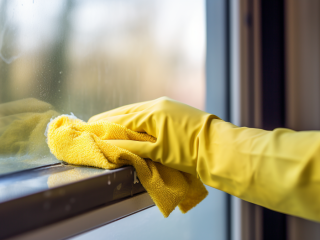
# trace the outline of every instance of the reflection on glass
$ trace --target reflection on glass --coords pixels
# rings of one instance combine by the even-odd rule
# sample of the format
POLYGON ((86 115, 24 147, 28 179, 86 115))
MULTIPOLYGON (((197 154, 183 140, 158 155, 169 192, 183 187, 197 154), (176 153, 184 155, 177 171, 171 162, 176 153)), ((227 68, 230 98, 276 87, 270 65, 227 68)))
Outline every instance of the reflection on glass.
POLYGON ((52 105, 35 99, 31 98, 0 104, 0 174, 8 173, 35 167, 42 165, 57 163, 58 161, 51 155, 45 139, 44 132, 48 123, 52 117, 59 116, 58 112, 54 111, 52 105))
POLYGON ((104 174, 112 170, 76 166, 64 165, 56 165, 56 166, 30 173, 29 175, 27 174, 23 175, 19 174, 9 176, 9 177, 0 179, 0 203, 3 202, 32 194, 52 188, 71 183, 81 180, 104 174))
POLYGON ((76 0, 0 0, 0 150, 0 174, 50 163, 56 161, 49 157, 43 134, 46 123, 56 112, 70 114, 71 111, 78 117, 85 121, 94 115, 126 104, 153 99, 165 95, 202 109, 204 102, 204 50, 205 43, 204 2, 191 0, 76 0), (35 114, 41 116, 26 128, 23 120, 35 114), (23 131, 13 130, 19 124, 23 131), (30 155, 32 149, 34 156, 31 164, 30 155), (16 113, 14 104, 21 108, 16 113), (19 145, 19 152, 15 147, 14 141, 19 145), (37 134, 36 140, 32 139, 37 134))

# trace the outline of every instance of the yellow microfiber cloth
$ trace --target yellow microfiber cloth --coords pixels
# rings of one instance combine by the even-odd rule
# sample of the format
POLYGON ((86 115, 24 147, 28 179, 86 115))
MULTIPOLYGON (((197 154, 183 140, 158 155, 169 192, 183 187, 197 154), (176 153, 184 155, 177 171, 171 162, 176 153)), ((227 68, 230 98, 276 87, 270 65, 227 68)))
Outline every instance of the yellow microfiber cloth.
POLYGON ((99 121, 91 123, 86 123, 74 116, 62 115, 49 122, 47 129, 47 139, 48 145, 52 153, 60 160, 73 164, 90 166, 107 169, 114 169, 126 165, 131 165, 135 167, 140 181, 162 213, 167 218, 177 205, 184 214, 195 206, 205 198, 208 193, 202 182, 194 176, 165 166, 159 163, 154 162, 148 159, 144 159, 126 150, 113 145, 104 140, 117 139, 155 142, 157 140, 148 134, 135 132, 125 127, 118 124, 106 121, 99 121))

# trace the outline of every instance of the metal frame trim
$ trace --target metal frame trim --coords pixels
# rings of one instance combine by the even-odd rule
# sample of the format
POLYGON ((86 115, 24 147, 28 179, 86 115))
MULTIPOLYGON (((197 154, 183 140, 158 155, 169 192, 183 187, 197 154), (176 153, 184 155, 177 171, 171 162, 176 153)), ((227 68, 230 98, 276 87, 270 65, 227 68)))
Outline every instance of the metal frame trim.
POLYGON ((155 205, 148 193, 143 193, 130 198, 125 200, 121 200, 111 205, 99 208, 91 211, 44 227, 21 235, 10 238, 7 240, 40 240, 44 239, 49 240, 63 239, 71 237, 84 232, 112 222, 135 213, 155 205))

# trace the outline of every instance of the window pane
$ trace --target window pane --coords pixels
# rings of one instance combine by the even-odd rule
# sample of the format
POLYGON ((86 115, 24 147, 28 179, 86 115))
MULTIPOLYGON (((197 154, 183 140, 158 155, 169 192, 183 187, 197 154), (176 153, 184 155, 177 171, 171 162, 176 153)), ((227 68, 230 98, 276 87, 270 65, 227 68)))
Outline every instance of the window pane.
MULTIPOLYGON (((72 112, 78 117, 86 121, 93 115, 127 104, 154 99, 165 95, 204 110, 205 92, 205 0, 191 0, 61 0, 0 0, 0 174, 12 172, 59 162, 50 153, 45 141, 44 132, 49 119, 59 114, 72 112)), ((168 219, 164 219, 156 207, 148 209, 75 238, 103 239, 107 236, 113 239, 194 239, 225 239, 225 195, 217 190, 209 188, 209 196, 197 207, 184 215, 178 210, 174 211, 168 219)))
POLYGON ((191 0, 184 1, 154 0, 71 0, 67 1, 61 0, 0 0, 0 174, 12 172, 58 162, 49 152, 43 133, 50 118, 58 114, 72 112, 81 119, 88 120, 91 116, 126 104, 153 99, 165 95, 199 108, 204 108, 204 58, 205 45, 204 2, 191 0))

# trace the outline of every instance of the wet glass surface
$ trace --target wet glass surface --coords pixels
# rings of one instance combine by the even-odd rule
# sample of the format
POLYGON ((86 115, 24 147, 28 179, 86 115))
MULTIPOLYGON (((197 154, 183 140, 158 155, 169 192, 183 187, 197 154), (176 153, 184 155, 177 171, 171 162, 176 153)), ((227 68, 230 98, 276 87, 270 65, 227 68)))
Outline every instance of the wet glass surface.
POLYGON ((204 108, 205 13, 204 15, 204 1, 184 0, 170 1, 166 0, 70 0, 0 0, 0 175, 60 162, 51 155, 45 141, 44 133, 46 125, 51 118, 60 114, 73 112, 77 117, 85 121, 94 115, 123 105, 157 98, 165 95, 199 108, 204 108))

